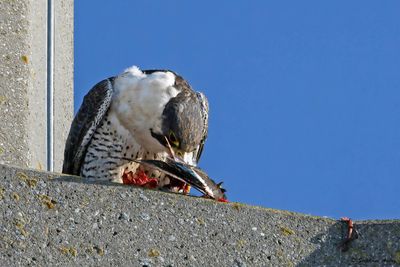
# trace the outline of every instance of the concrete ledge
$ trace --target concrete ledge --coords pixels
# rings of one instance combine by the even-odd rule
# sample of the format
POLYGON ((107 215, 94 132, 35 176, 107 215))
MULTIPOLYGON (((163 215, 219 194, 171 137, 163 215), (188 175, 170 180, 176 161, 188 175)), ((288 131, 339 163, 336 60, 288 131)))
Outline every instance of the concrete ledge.
POLYGON ((358 265, 363 266, 385 266, 400 265, 400 221, 356 221, 361 237, 354 241, 347 252, 341 252, 337 246, 345 234, 345 225, 337 221, 295 213, 233 203, 226 204, 199 198, 178 195, 120 185, 86 183, 81 178, 17 168, 0 165, 0 261, 3 266, 25 266, 29 265, 50 266, 319 266, 323 265, 334 266, 358 265))

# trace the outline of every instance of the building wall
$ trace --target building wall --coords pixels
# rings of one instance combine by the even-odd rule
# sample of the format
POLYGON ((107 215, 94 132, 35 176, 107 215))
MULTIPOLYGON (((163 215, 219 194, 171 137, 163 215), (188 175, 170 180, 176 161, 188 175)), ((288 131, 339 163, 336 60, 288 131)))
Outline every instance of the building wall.
MULTIPOLYGON (((48 113, 47 106, 48 68, 49 55, 48 50, 48 0, 13 0, 13 1, 0 1, 0 55, 1 59, 0 68, 0 116, 2 120, 0 131, 0 163, 39 169, 47 169, 47 125, 48 113)), ((64 145, 73 114, 73 0, 56 0, 54 7, 54 73, 53 77, 54 93, 54 171, 61 171, 64 145)))

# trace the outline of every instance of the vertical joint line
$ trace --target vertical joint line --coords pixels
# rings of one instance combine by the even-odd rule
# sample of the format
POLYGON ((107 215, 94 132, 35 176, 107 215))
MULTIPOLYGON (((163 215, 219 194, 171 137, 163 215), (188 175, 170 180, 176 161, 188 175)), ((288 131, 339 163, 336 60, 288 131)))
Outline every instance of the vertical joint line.
POLYGON ((54 113, 54 95, 53 97, 54 89, 54 4, 53 0, 48 0, 47 5, 47 108, 47 170, 52 172, 54 169, 54 151, 53 147, 54 143, 54 113))

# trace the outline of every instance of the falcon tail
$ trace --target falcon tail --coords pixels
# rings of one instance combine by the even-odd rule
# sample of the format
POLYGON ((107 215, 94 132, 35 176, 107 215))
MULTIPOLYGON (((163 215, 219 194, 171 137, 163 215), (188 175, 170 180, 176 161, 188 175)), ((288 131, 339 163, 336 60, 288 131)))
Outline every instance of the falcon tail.
POLYGON ((172 160, 168 158, 166 162, 158 160, 134 160, 138 163, 151 168, 156 169, 174 178, 190 185, 195 188, 206 196, 210 197, 217 200, 226 200, 225 194, 226 190, 221 187, 222 183, 216 184, 205 172, 198 168, 194 166, 189 165, 185 163, 172 160))

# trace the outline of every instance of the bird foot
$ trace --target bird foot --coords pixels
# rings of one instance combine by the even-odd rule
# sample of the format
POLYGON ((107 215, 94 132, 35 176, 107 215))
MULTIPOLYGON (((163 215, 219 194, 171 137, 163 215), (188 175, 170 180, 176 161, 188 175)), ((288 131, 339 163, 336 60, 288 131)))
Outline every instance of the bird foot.
POLYGON ((135 173, 131 172, 124 172, 122 176, 123 184, 135 185, 140 187, 153 188, 151 189, 157 188, 158 184, 158 180, 155 178, 149 178, 144 171, 139 171, 135 173))
POLYGON ((182 187, 182 189, 181 189, 183 193, 183 194, 188 195, 189 195, 191 188, 191 186, 190 185, 185 183, 182 187))
POLYGON ((347 225, 347 235, 345 239, 341 242, 339 246, 342 252, 346 252, 349 248, 350 243, 354 240, 358 238, 359 235, 357 230, 356 230, 353 222, 350 218, 346 217, 342 217, 344 218, 341 218, 341 221, 346 223, 347 225))
POLYGON ((169 191, 177 193, 181 193, 185 195, 189 195, 190 194, 191 186, 188 184, 176 179, 171 179, 170 183, 165 187, 168 188, 169 191))

